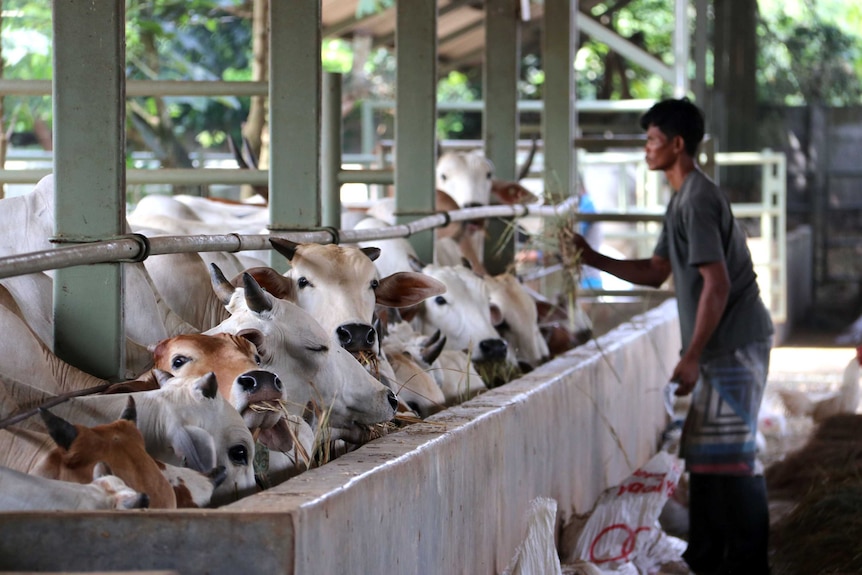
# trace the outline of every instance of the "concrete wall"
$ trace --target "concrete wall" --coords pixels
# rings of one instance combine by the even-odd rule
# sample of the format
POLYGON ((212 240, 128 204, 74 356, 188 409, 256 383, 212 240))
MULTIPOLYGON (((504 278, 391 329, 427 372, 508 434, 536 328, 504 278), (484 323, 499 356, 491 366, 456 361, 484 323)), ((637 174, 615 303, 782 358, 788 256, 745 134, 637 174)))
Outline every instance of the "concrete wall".
POLYGON ((653 454, 666 420, 661 391, 675 363, 680 345, 675 301, 670 300, 585 346, 576 349, 516 381, 369 444, 318 469, 311 470, 272 489, 220 509, 158 512, 0 514, 0 570, 122 570, 175 569, 185 575, 253 573, 321 574, 348 573, 496 574, 504 569, 523 538, 529 501, 541 495, 557 500, 559 520, 589 510, 603 489, 620 481, 653 454))

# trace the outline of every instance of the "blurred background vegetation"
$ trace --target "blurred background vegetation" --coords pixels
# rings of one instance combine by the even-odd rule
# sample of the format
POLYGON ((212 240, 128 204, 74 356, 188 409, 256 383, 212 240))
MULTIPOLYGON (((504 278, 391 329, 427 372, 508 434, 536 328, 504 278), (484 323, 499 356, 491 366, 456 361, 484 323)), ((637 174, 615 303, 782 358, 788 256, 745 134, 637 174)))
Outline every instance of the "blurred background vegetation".
MULTIPOLYGON (((818 103, 833 106, 853 106, 862 103, 862 3, 839 0, 759 0, 757 35, 757 104, 796 106, 818 103)), ((135 79, 262 80, 253 69, 253 14, 259 0, 131 0, 127 1, 127 77, 135 79)), ((251 98, 141 97, 128 99, 128 151, 148 150, 166 167, 190 167, 192 154, 205 150, 226 150, 228 136, 238 141, 251 108, 251 98)), ((51 0, 2 0, 2 73, 5 78, 49 79, 51 75, 51 0)), ((671 94, 659 78, 609 52, 607 46, 582 34, 576 60, 578 99, 660 98, 671 94)), ((384 48, 367 49, 347 40, 326 39, 322 46, 324 68, 345 74, 345 127, 358 117, 357 105, 364 99, 393 99, 395 72, 394 54, 384 48)), ((626 38, 669 62, 672 57, 673 0, 635 0, 596 4, 591 14, 626 38)), ((50 147, 51 105, 49 96, 4 96, 2 115, 3 129, 11 146, 50 147)), ((462 70, 448 73, 439 83, 440 101, 470 101, 482 99, 480 70, 462 70)), ((544 80, 541 57, 537 44, 524 42, 519 92, 522 99, 541 99, 544 80)), ((437 127, 441 138, 481 138, 481 115, 453 112, 441 114, 437 127)), ((394 0, 362 0, 357 10, 360 16, 392 6, 394 0)), ((348 133, 345 143, 353 142, 348 133)))

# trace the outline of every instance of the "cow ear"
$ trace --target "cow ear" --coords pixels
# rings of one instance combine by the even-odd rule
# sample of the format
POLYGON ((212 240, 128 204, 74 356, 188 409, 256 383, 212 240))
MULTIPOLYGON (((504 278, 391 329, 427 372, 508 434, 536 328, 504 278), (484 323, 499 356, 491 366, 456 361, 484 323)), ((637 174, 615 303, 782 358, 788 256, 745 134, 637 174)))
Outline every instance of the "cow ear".
POLYGON ((131 421, 133 423, 137 424, 137 418, 136 403, 134 397, 130 395, 127 400, 127 404, 120 416, 120 419, 131 421))
POLYGON ((246 339, 255 347, 260 354, 265 354, 265 337, 263 333, 256 329, 244 329, 236 333, 236 336, 246 339))
POLYGON ((78 431, 76 427, 64 419, 55 415, 45 408, 39 407, 39 413, 48 429, 49 434, 58 446, 68 451, 78 435, 78 431))
POLYGON ((152 372, 160 388, 165 386, 168 382, 174 376, 170 373, 157 368, 153 368, 152 372))
POLYGON ((294 257, 298 248, 299 248, 301 244, 282 238, 269 238, 270 243, 276 251, 291 261, 294 257))
POLYGON ((413 272, 397 272, 380 280, 378 287, 375 291, 377 304, 393 307, 401 308, 418 304, 426 299, 446 292, 445 284, 425 274, 413 272))
POLYGON ((489 307, 490 308, 491 320, 493 326, 497 326, 501 324, 504 320, 504 318, 501 310, 497 304, 491 303, 489 307))
POLYGON ((279 273, 274 269, 270 267, 254 267, 246 270, 241 274, 235 277, 231 283, 235 286, 244 287, 243 280, 243 274, 247 273, 264 289, 277 298, 295 302, 296 300, 296 290, 294 280, 287 278, 279 273))
POLYGON ((106 462, 102 461, 98 461, 94 466, 93 471, 93 480, 96 480, 106 476, 113 475, 113 473, 110 467, 106 462))
POLYGON ((185 426, 173 430, 171 434, 171 443, 174 453, 184 461, 184 466, 203 473, 212 470, 216 463, 215 443, 211 434, 202 428, 194 426, 185 426))
POLYGON ((215 399, 218 394, 218 385, 216 377, 213 372, 209 372, 197 380, 194 385, 196 390, 199 390, 206 399, 215 399))
POLYGON ((374 261, 379 258, 381 252, 380 248, 374 247, 364 247, 359 249, 372 261, 374 261))

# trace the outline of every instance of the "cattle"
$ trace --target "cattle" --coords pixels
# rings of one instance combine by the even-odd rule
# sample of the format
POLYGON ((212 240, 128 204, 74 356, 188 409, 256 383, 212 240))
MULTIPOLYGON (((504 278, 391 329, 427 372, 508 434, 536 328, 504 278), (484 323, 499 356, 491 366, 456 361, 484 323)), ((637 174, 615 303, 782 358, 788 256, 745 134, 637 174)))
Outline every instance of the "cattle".
MULTIPOLYGON (((182 335, 160 342, 153 351, 155 368, 183 377, 201 376, 212 370, 219 384, 219 391, 242 416, 246 424, 258 441, 266 448, 288 454, 295 450, 294 439, 298 438, 306 442, 299 446, 300 453, 311 451, 313 434, 304 421, 298 418, 290 419, 285 411, 287 402, 291 400, 280 378, 273 372, 261 369, 262 360, 258 346, 263 347, 264 335, 257 330, 249 329, 238 335, 225 333, 182 335)), ((282 467, 270 465, 274 469, 282 467)))
POLYGON ((550 355, 547 343, 540 330, 538 322, 538 313, 535 301, 517 277, 509 272, 483 278, 487 286, 491 303, 499 309, 501 314, 501 321, 494 326, 507 342, 523 372, 527 372, 548 360, 550 355))
POLYGON ((378 247, 359 248, 329 244, 301 244, 278 238, 270 238, 272 246, 290 261, 291 267, 280 280, 270 273, 263 276, 268 280, 267 289, 272 285, 279 297, 293 301, 313 315, 327 332, 332 333, 341 346, 352 352, 373 352, 378 344, 372 323, 375 305, 380 305, 397 308, 414 305, 445 290, 441 283, 423 274, 412 272, 398 272, 389 276, 380 277, 373 262, 381 255, 378 247))
POLYGON ((441 337, 439 332, 431 338, 417 334, 407 322, 397 321, 387 326, 387 331, 382 347, 393 369, 394 384, 399 397, 413 412, 424 418, 446 407, 446 399, 439 383, 429 371, 442 351, 445 344, 445 337, 441 337))
MULTIPOLYGON (((195 328, 176 315, 164 302, 142 263, 123 263, 125 299, 124 313, 128 349, 134 352, 127 359, 128 376, 135 376, 149 367, 139 362, 148 355, 140 352, 147 346, 173 335, 196 332, 195 328)), ((48 175, 38 182, 30 193, 0 200, 0 257, 54 249, 57 245, 51 242, 54 232, 54 184, 52 175, 48 175), (21 227, 20 222, 27 222, 26 226, 21 227)), ((19 303, 19 308, 50 350, 53 346, 53 313, 52 302, 53 280, 46 282, 44 276, 52 279, 53 273, 33 274, 28 278, 7 278, 0 281, 19 303)))
POLYGON ((237 334, 253 329, 264 335, 260 345, 262 365, 281 375, 288 399, 287 407, 290 414, 301 417, 310 403, 318 406, 327 413, 327 420, 332 429, 333 437, 353 442, 362 442, 367 435, 365 426, 390 421, 395 414, 397 399, 394 393, 370 375, 349 352, 337 345, 311 314, 290 301, 278 298, 263 290, 250 273, 244 273, 242 279, 243 287, 235 287, 224 276, 219 268, 212 265, 212 286, 231 315, 228 319, 206 333, 210 334, 222 332, 237 334))
MULTIPOLYGON (((135 392, 129 395, 134 396, 138 414, 138 427, 145 440, 147 452, 157 459, 171 465, 186 466, 206 474, 217 466, 224 466, 226 473, 226 480, 214 490, 213 503, 218 504, 244 496, 256 490, 253 471, 254 443, 250 432, 239 414, 219 393, 216 378, 211 374, 198 378, 173 377, 159 370, 153 370, 160 386, 158 390, 135 392)), ((128 397, 124 394, 72 397, 50 408, 54 414, 79 425, 92 426, 113 421, 126 405, 128 397)), ((34 426, 27 420, 0 432, 0 451, 4 465, 23 471, 29 471, 40 458, 46 445, 33 439, 34 426)), ((2 404, 5 410, 10 404, 26 410, 34 404, 41 405, 57 396, 27 385, 6 379, 2 404)))
POLYGON ((423 273, 437 280, 446 287, 446 293, 429 299, 419 305, 402 312, 403 317, 414 324, 418 331, 429 335, 438 329, 447 337, 446 349, 464 351, 469 350, 472 362, 493 362, 506 361, 509 353, 508 344, 499 335, 493 326, 501 321, 500 309, 490 302, 487 287, 481 277, 465 266, 438 266, 431 264, 423 267, 423 273))
POLYGON ((43 478, 0 466, 0 511, 72 511, 125 510, 145 508, 149 505, 148 496, 133 490, 117 477, 111 474, 110 468, 102 462, 94 466, 92 481, 86 484, 43 478))
POLYGON ((129 396, 126 406, 118 419, 110 423, 90 427, 74 425, 44 409, 40 409, 40 413, 51 437, 57 445, 48 453, 30 473, 47 478, 86 484, 92 480, 94 467, 100 461, 107 463, 111 470, 130 487, 149 496, 150 508, 173 509, 177 507, 176 497, 173 489, 156 462, 146 451, 144 439, 136 425, 137 418, 134 397, 129 396))

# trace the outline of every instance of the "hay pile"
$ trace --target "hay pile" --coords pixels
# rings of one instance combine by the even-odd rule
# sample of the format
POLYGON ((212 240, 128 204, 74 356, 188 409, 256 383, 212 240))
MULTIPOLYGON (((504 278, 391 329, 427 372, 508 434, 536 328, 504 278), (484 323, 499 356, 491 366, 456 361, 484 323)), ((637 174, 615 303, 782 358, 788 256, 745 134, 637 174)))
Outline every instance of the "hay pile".
POLYGON ((773 574, 862 573, 862 415, 844 414, 829 418, 818 426, 807 444, 767 469, 765 475, 771 496, 781 495, 794 501, 796 505, 792 512, 772 527, 773 574))

